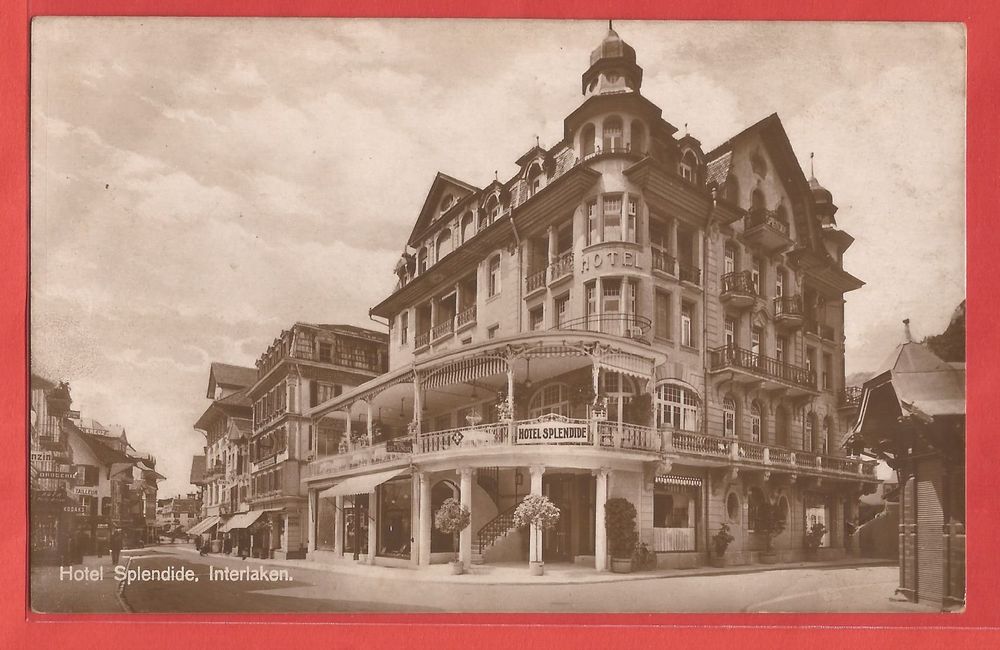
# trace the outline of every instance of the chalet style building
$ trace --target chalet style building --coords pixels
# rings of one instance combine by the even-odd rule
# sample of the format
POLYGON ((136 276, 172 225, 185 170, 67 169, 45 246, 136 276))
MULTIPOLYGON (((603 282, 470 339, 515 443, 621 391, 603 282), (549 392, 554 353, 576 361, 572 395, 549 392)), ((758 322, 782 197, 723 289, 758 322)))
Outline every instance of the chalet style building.
MULTIPOLYGON (((788 525, 774 542, 782 561, 802 558, 807 524, 823 521, 828 530, 820 553, 831 560, 852 551, 847 521, 855 519, 859 495, 876 487, 874 464, 846 454, 842 446, 856 406, 844 398, 844 295, 864 284, 844 269, 843 256, 854 239, 837 227, 832 194, 803 173, 777 115, 770 115, 708 152, 692 135, 681 134, 641 92, 643 74, 633 49, 610 28, 582 75, 583 102, 565 119, 562 139, 549 149, 534 143, 517 161, 518 174, 482 187, 444 174, 436 175, 395 270, 396 289, 370 311, 390 324, 388 371, 356 387, 301 406, 298 428, 312 421, 311 462, 302 468, 303 496, 280 501, 286 509, 302 507, 304 534, 291 536, 313 559, 421 566, 448 561, 456 545, 465 564, 523 560, 540 543, 544 559, 608 567, 604 513, 606 499, 623 496, 637 508, 640 539, 657 553, 660 566, 687 567, 707 563, 711 536, 727 523, 735 538, 727 554, 734 563, 755 563, 765 544, 758 520, 764 502, 778 503, 788 525), (541 534, 514 529, 512 511, 526 494, 546 494, 562 511, 557 527, 541 534), (433 513, 453 495, 472 510, 472 524, 456 540, 433 529, 433 513)), ((256 438, 268 435, 277 412, 303 394, 285 385, 295 374, 281 369, 271 381, 272 356, 283 359, 299 344, 284 336, 260 361, 261 376, 254 388, 256 438), (280 397, 257 410, 276 385, 280 397)), ((291 429, 272 446, 302 460, 304 440, 291 429)), ((289 475, 268 486, 294 485, 289 475)), ((257 452, 255 468, 272 462, 257 452)))

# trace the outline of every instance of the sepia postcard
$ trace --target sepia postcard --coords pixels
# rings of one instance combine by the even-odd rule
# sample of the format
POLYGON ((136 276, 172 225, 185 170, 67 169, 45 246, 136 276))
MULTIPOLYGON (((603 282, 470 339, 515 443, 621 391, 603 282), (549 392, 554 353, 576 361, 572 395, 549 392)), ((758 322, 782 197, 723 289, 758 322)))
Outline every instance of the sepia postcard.
POLYGON ((963 611, 966 605, 965 502, 966 30, 960 23, 387 19, 40 17, 30 23, 30 406, 27 428, 29 607, 45 614, 440 612, 609 613, 815 612, 917 614, 963 611))

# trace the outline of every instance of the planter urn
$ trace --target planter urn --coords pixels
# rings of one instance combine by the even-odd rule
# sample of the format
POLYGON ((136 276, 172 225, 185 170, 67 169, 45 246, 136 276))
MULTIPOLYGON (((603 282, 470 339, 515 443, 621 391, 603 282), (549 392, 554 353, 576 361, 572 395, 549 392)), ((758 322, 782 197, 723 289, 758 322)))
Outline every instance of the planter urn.
POLYGON ((529 569, 530 575, 535 576, 542 576, 544 573, 544 562, 538 561, 529 561, 529 569))
POLYGON ((617 558, 611 557, 611 570, 615 573, 631 573, 633 570, 632 558, 617 558))
POLYGON ((760 558, 760 562, 763 564, 769 564, 773 565, 778 563, 778 553, 771 551, 767 552, 761 553, 760 558))
POLYGON ((459 560, 454 561, 450 562, 451 572, 452 575, 460 575, 464 574, 465 569, 463 561, 459 560))
POLYGON ((710 563, 712 567, 717 568, 723 568, 727 566, 727 558, 723 555, 713 555, 710 559, 710 563))

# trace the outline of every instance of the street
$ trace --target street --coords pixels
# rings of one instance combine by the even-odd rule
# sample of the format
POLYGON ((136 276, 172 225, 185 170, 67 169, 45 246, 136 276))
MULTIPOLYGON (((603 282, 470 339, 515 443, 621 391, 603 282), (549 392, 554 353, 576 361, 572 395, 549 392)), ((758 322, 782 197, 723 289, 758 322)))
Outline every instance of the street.
POLYGON ((94 582, 60 581, 55 566, 32 570, 32 603, 35 611, 56 612, 308 612, 639 612, 928 612, 933 610, 893 599, 899 571, 891 566, 795 568, 721 575, 705 575, 566 584, 492 584, 477 576, 465 576, 449 582, 408 578, 405 571, 386 575, 313 569, 306 566, 275 565, 216 556, 203 557, 178 548, 158 547, 133 553, 127 567, 131 572, 159 571, 125 585, 120 600, 114 594, 117 585, 109 559, 103 558, 105 580, 94 582), (232 570, 226 576, 218 571, 227 567, 232 570), (263 569, 267 575, 253 575, 263 569))

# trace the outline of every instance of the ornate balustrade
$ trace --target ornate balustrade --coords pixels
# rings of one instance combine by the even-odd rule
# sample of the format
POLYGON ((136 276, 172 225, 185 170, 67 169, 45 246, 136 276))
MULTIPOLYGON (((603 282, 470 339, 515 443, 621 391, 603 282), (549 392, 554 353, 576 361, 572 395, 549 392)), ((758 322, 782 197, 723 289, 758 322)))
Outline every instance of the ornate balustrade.
POLYGON ((544 288, 546 284, 547 268, 526 275, 525 280, 525 289, 526 293, 530 293, 539 289, 544 288))
POLYGON ((435 341, 451 334, 454 332, 455 322, 453 318, 450 318, 436 325, 431 330, 431 340, 435 341))
POLYGON ((459 328, 476 321, 477 313, 477 307, 474 305, 466 309, 459 313, 456 317, 456 326, 459 328))
POLYGON ((710 350, 710 362, 712 371, 722 370, 728 368, 737 368, 775 379, 812 389, 816 388, 816 377, 815 372, 755 353, 750 350, 731 345, 710 350))
POLYGON ((572 274, 574 269, 574 255, 571 250, 556 257, 549 266, 549 281, 552 282, 572 274))
POLYGON ((695 266, 678 263, 678 276, 681 281, 688 282, 697 285, 701 285, 701 270, 695 266))
POLYGON ((660 271, 672 275, 676 275, 676 259, 665 251, 657 248, 651 248, 652 269, 656 271, 660 271))

